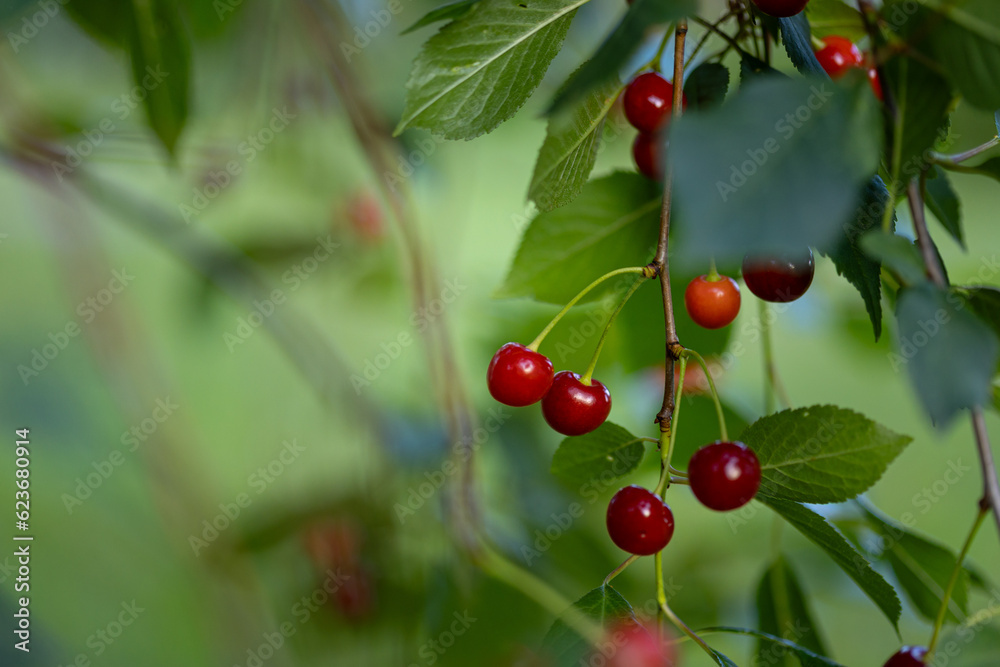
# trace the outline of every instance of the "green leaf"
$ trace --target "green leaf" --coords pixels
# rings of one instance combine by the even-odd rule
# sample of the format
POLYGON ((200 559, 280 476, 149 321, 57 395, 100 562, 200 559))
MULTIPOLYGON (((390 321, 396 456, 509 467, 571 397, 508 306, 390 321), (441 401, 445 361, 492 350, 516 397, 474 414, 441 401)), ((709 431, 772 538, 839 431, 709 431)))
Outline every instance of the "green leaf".
POLYGON ((949 658, 948 667, 997 667, 997 648, 1000 644, 1000 626, 985 620, 978 623, 967 623, 953 630, 941 638, 937 655, 945 655, 949 658))
POLYGON ((715 663, 721 667, 739 667, 738 665, 725 655, 718 651, 710 648, 715 663))
POLYGON ((833 261, 838 273, 842 276, 858 290, 862 297, 872 325, 875 339, 880 337, 882 329, 881 282, 880 274, 882 264, 877 258, 865 253, 860 244, 860 240, 868 231, 881 227, 882 218, 889 199, 888 191, 880 177, 874 175, 866 185, 852 222, 843 228, 843 232, 830 247, 819 249, 833 261))
POLYGON ((587 0, 533 0, 529 2, 514 0, 481 0, 467 14, 445 26, 425 44, 415 61, 407 86, 408 92, 402 117, 395 131, 397 135, 407 127, 421 127, 449 139, 471 139, 494 129, 517 112, 541 81, 549 64, 559 50, 575 12, 587 0))
POLYGON ((432 10, 400 33, 402 35, 408 34, 426 26, 442 21, 458 19, 466 14, 479 0, 459 0, 438 7, 432 10))
POLYGON ((867 559, 862 555, 832 526, 821 516, 799 503, 762 496, 761 501, 780 515, 806 537, 826 552, 879 608, 898 632, 898 623, 901 612, 901 605, 898 597, 890 584, 872 568, 867 559))
POLYGON ((995 124, 995 128, 996 126, 998 136, 1000 136, 1000 110, 997 110, 994 114, 995 124))
POLYGON ((946 172, 935 164, 923 183, 924 187, 923 195, 927 206, 942 225, 961 246, 965 249, 965 243, 963 235, 960 200, 950 184, 946 172))
POLYGON ((952 167, 948 165, 941 165, 946 169, 953 169, 958 171, 986 176, 995 180, 1000 181, 1000 157, 993 157, 979 164, 970 166, 963 164, 956 167, 952 167))
POLYGON ((857 42, 867 35, 863 20, 857 9, 847 4, 842 0, 811 0, 806 8, 806 16, 814 34, 821 37, 832 35, 840 35, 857 42))
POLYGON ((943 429, 960 410, 988 404, 991 393, 991 380, 997 364, 999 344, 996 336, 990 328, 965 307, 960 297, 930 284, 925 284, 900 291, 896 306, 899 334, 899 351, 889 357, 894 371, 906 367, 918 397, 933 423, 943 429))
POLYGON ((175 4, 164 0, 134 0, 134 11, 130 16, 129 37, 133 77, 136 85, 144 88, 147 92, 144 102, 150 125, 169 154, 174 156, 177 142, 187 120, 190 83, 190 45, 175 4))
POLYGON ((682 230, 686 256, 701 262, 713 255, 723 261, 739 259, 747 252, 793 251, 807 245, 823 247, 834 242, 855 211, 858 194, 876 170, 880 152, 879 123, 873 97, 861 78, 850 84, 805 78, 757 77, 745 83, 738 94, 717 110, 688 114, 671 124, 668 156, 674 176, 678 210, 684 219, 699 223, 682 230))
MULTIPOLYGON (((590 282, 608 272, 621 267, 646 265, 652 256, 659 226, 660 198, 659 186, 636 173, 618 172, 586 184, 578 198, 569 205, 537 215, 526 230, 507 279, 496 295, 500 298, 529 297, 546 303, 565 304, 590 282)), ((593 290, 590 298, 599 298, 602 290, 593 290)))
POLYGON ((642 439, 635 436, 625 429, 611 422, 606 422, 597 429, 583 436, 565 438, 560 444, 553 458, 551 469, 552 474, 571 485, 581 487, 599 477, 603 479, 614 479, 624 476, 636 468, 641 461, 645 451, 642 439))
POLYGON ((538 155, 527 198, 534 201, 541 211, 547 211, 569 203, 578 195, 586 182, 595 162, 602 138, 602 132, 607 114, 623 87, 618 81, 611 81, 593 90, 570 111, 549 118, 546 138, 538 155))
MULTIPOLYGON (((882 538, 879 544, 881 554, 889 563, 900 585, 918 613, 932 623, 936 618, 942 602, 944 593, 957 560, 957 554, 943 546, 927 539, 880 515, 868 503, 861 503, 867 521, 874 531, 882 538)), ((968 576, 962 571, 953 591, 947 617, 951 622, 959 623, 968 611, 968 576)))
POLYGON ((118 48, 127 48, 129 27, 134 11, 134 5, 132 0, 105 0, 101 2, 68 2, 64 7, 68 15, 87 33, 107 46, 118 48))
POLYGON ((895 133, 899 146, 894 149, 892 170, 905 182, 919 175, 927 162, 927 153, 946 133, 948 125, 948 112, 952 99, 952 94, 947 81, 928 67, 917 60, 897 55, 885 64, 886 75, 892 86, 892 92, 898 111, 898 126, 895 133))
POLYGON ((895 234, 887 234, 878 229, 864 236, 861 240, 861 246, 865 252, 879 260, 905 284, 910 285, 919 284, 927 281, 924 264, 919 250, 913 241, 895 234))
POLYGON ((761 464, 761 486, 757 495, 808 503, 829 503, 846 501, 869 489, 882 475, 887 467, 913 439, 899 434, 853 411, 828 405, 816 406, 784 411, 764 417, 750 425, 738 438, 754 451, 761 464))
POLYGON ((740 80, 743 85, 756 77, 767 76, 776 76, 783 79, 789 78, 785 74, 773 68, 766 63, 747 53, 741 53, 740 70, 740 80))
POLYGON ((692 111, 710 109, 721 105, 725 98, 728 91, 730 77, 728 68, 718 63, 703 63, 691 72, 684 84, 684 93, 688 102, 688 109, 692 111))
MULTIPOLYGON (((756 597, 759 631, 769 636, 794 639, 797 646, 819 656, 829 653, 823 644, 818 625, 814 621, 796 574, 784 557, 779 556, 765 572, 758 586, 756 597)), ((769 645, 774 643, 761 638, 756 644, 756 664, 768 664, 774 660, 769 645)), ((804 666, 811 664, 809 657, 799 662, 804 666)))
MULTIPOLYGON (((967 287, 953 287, 952 292, 964 299, 974 313, 993 330, 1000 339, 1000 289, 986 286, 969 286, 967 287)), ((1000 268, 994 263, 994 270, 1000 268)))
POLYGON ((775 665, 777 658, 790 652, 797 657, 803 667, 844 667, 838 663, 794 642, 766 632, 760 632, 744 628, 721 626, 708 628, 701 631, 707 633, 726 633, 750 636, 758 639, 760 644, 764 644, 771 647, 759 661, 751 661, 755 665, 775 665))
POLYGON ((804 11, 792 17, 778 19, 783 43, 790 60, 797 70, 804 74, 813 74, 827 77, 812 48, 810 23, 804 11))
POLYGON ((627 63, 631 55, 642 42, 649 29, 698 13, 698 0, 635 0, 628 7, 624 17, 589 60, 584 63, 570 78, 551 103, 547 113, 556 112, 584 96, 591 90, 607 82, 618 79, 619 72, 627 63))
MULTIPOLYGON (((627 600, 623 597, 610 585, 603 585, 594 589, 573 604, 574 608, 590 619, 607 629, 621 622, 636 621, 633 611, 627 600)), ((542 641, 542 648, 549 655, 560 659, 559 664, 574 664, 585 657, 591 650, 589 643, 561 620, 557 619, 549 629, 542 641)))

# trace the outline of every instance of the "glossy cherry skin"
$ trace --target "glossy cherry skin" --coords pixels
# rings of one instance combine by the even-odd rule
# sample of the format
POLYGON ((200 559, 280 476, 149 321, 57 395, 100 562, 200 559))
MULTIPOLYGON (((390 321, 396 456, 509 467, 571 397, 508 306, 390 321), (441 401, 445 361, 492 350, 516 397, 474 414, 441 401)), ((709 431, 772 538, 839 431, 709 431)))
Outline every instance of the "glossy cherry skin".
POLYGON ((808 3, 808 0, 752 0, 759 10, 774 17, 782 18, 794 16, 802 11, 808 3))
POLYGON ((803 252, 768 256, 745 256, 742 266, 742 275, 747 288, 760 299, 771 302, 791 302, 801 297, 808 289, 813 279, 815 267, 812 251, 808 247, 803 252))
POLYGON ((868 79, 873 92, 879 101, 883 101, 884 97, 883 91, 877 68, 871 67, 867 71, 868 79))
POLYGON ((852 68, 861 66, 863 62, 863 56, 861 50, 847 38, 836 35, 832 35, 823 39, 824 47, 816 52, 816 56, 824 70, 831 78, 836 79, 842 76, 852 68))
POLYGON ((625 115, 630 124, 641 132, 652 133, 666 125, 672 112, 674 86, 657 72, 645 72, 632 80, 625 89, 623 105, 625 115))
POLYGON ((634 161, 639 172, 652 180, 661 181, 663 177, 659 152, 658 138, 656 134, 641 132, 636 137, 632 146, 632 153, 634 161))
POLYGON ((513 407, 523 407, 538 402, 546 394, 553 382, 553 365, 547 357, 518 343, 511 342, 502 346, 493 357, 488 367, 487 382, 490 393, 497 401, 513 407))
POLYGON ((643 556, 655 554, 661 550, 669 543, 674 531, 674 519, 670 509, 659 496, 644 488, 634 485, 621 488, 613 497, 608 506, 606 518, 607 529, 612 540, 619 548, 631 554, 643 556))
POLYGON ((599 427, 608 417, 611 407, 611 396, 605 385, 593 378, 589 386, 582 383, 580 375, 569 371, 561 371, 554 376, 551 387, 542 399, 541 408, 545 420, 555 431, 568 436, 576 436, 588 433, 599 427))
POLYGON ((718 329, 726 326, 734 320, 739 312, 741 299, 739 287, 735 280, 726 276, 720 276, 718 280, 710 280, 706 274, 692 280, 686 288, 684 297, 686 309, 692 320, 701 327, 708 329, 718 329))
POLYGON ((755 496, 760 485, 761 471, 757 456, 743 443, 737 442, 717 442, 701 448, 691 457, 688 468, 689 482, 693 493, 703 505, 717 511, 728 511, 745 505, 755 496))
POLYGON ((602 652, 606 657, 607 663, 591 661, 587 664, 605 664, 609 667, 661 667, 673 665, 675 657, 672 647, 666 642, 660 642, 654 632, 633 621, 615 623, 608 631, 608 642, 602 646, 602 652))
POLYGON ((918 646, 904 646, 896 653, 892 655, 884 665, 884 667, 925 667, 924 659, 927 652, 927 648, 918 646))

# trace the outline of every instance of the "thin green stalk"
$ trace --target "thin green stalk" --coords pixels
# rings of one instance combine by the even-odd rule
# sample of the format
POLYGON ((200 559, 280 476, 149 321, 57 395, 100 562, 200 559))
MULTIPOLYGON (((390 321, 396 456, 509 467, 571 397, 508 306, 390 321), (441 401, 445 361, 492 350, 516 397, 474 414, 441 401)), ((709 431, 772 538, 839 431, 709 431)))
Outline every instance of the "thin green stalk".
POLYGON ((949 155, 932 152, 930 156, 932 162, 945 166, 952 165, 956 165, 980 154, 1000 144, 1000 136, 997 136, 981 145, 959 154, 949 155))
POLYGON ((665 599, 665 595, 661 600, 658 591, 658 599, 660 612, 669 618, 674 625, 678 628, 689 638, 697 644, 712 658, 713 662, 718 663, 715 653, 702 638, 681 620, 670 608, 665 599))
POLYGON ((622 572, 630 565, 638 559, 639 555, 632 555, 607 575, 602 584, 606 586, 617 576, 622 572))
POLYGON ((679 364, 679 378, 676 385, 675 399, 669 435, 661 430, 661 474, 660 479, 654 491, 657 495, 663 495, 671 482, 670 470, 671 470, 670 462, 675 442, 680 410, 687 360, 686 356, 681 356, 677 363, 679 364))
POLYGON ((596 347, 590 363, 585 373, 580 380, 585 386, 589 385, 599 357, 607 336, 616 318, 635 291, 646 281, 647 277, 644 272, 643 275, 633 283, 623 297, 621 301, 616 308, 610 315, 596 347))
POLYGON ((720 433, 722 441, 728 441, 728 434, 721 400, 709 368, 704 358, 697 352, 686 347, 685 354, 694 357, 702 368, 710 388, 716 411, 720 429, 720 433))
POLYGON ((650 270, 646 267, 628 267, 612 271, 598 278, 586 287, 580 292, 561 310, 528 347, 530 349, 537 352, 542 342, 560 320, 568 313, 570 309, 580 301, 585 295, 605 281, 615 276, 630 273, 646 275, 650 270))
POLYGON ((953 591, 959 577, 962 571, 964 562, 976 535, 990 510, 987 504, 982 504, 973 525, 959 554, 943 595, 941 604, 936 618, 932 635, 925 660, 926 664, 932 664, 934 654, 947 613, 953 591))
POLYGON ((771 414, 775 407, 775 395, 785 407, 790 407, 791 403, 778 376, 774 360, 772 339, 769 325, 767 321, 768 307, 766 302, 759 300, 759 312, 761 324, 761 334, 763 350, 765 371, 765 414, 771 414))

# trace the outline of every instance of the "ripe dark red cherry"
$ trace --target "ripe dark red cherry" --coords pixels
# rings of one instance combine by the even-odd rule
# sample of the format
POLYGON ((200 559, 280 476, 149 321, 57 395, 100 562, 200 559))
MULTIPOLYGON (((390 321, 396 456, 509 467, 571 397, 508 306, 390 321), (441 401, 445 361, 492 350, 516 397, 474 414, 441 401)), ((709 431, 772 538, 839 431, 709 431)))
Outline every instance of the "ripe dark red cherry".
MULTIPOLYGON (((674 651, 668 642, 658 640, 654 632, 633 621, 622 621, 608 629, 608 643, 601 646, 608 667, 661 667, 674 665, 674 651)), ((605 664, 604 661, 589 661, 588 665, 605 664)))
POLYGON ((642 556, 655 554, 668 544, 674 532, 674 519, 670 509, 659 496, 648 490, 634 484, 620 489, 613 497, 608 506, 606 521, 609 534, 613 542, 620 548, 629 553, 642 556))
POLYGON ((639 172, 651 179, 660 181, 664 178, 660 165, 658 139, 656 134, 640 132, 633 141, 632 150, 633 158, 639 172))
POLYGON ((756 455, 743 443, 737 442, 718 442, 702 447, 691 457, 688 468, 689 482, 694 494, 703 505, 718 511, 728 511, 745 505, 755 496, 760 484, 761 474, 760 465, 756 455))
POLYGON ((896 653, 892 655, 884 665, 884 667, 925 667, 924 659, 927 652, 927 648, 918 646, 904 646, 896 653))
MULTIPOLYGON (((673 94, 673 85, 657 72, 645 72, 632 80, 625 89, 623 104, 625 116, 630 123, 641 132, 652 133, 666 125, 672 112, 673 94)), ((685 98, 682 106, 686 106, 685 98)))
POLYGON ((769 256, 745 256, 742 265, 742 275, 747 288, 755 295, 763 300, 773 302, 791 302, 801 297, 808 289, 813 279, 815 266, 811 250, 807 247, 803 252, 769 256))
POLYGON ((823 68, 831 78, 837 79, 843 75, 852 68, 862 66, 863 56, 861 50, 847 38, 836 35, 832 35, 823 39, 824 47, 816 52, 816 56, 823 68))
POLYGON ((735 280, 726 276, 719 276, 717 280, 711 280, 706 274, 691 280, 685 291, 685 304, 688 314, 695 323, 707 329, 716 329, 729 325, 736 317, 740 308, 740 290, 735 280))
POLYGON ((487 382, 490 393, 497 401, 513 407, 523 407, 541 400, 553 382, 553 365, 547 357, 520 344, 512 342, 502 346, 491 360, 487 374, 487 382))
POLYGON ((542 399, 541 408, 545 420, 555 431, 568 436, 576 436, 588 433, 599 427, 608 417, 611 407, 611 396, 605 385, 593 378, 588 385, 584 385, 579 374, 568 371, 561 371, 555 375, 548 391, 542 399))
POLYGON ((808 3, 808 0, 753 0, 753 3, 757 6, 760 11, 775 17, 782 18, 794 16, 802 11, 808 3))

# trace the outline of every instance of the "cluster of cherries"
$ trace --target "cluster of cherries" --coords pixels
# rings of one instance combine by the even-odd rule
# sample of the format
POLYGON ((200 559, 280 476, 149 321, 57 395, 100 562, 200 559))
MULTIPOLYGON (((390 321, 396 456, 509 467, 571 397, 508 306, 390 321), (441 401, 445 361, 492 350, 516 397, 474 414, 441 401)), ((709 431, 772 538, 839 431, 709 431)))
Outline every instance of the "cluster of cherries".
POLYGON ((833 79, 838 79, 852 69, 859 68, 866 68, 868 79, 875 96, 881 101, 883 97, 882 87, 876 68, 870 64, 871 59, 864 55, 858 46, 845 37, 837 35, 831 35, 821 40, 823 46, 815 51, 817 59, 826 73, 833 79))
MULTIPOLYGON (((623 108, 625 116, 629 123, 639 131, 632 145, 633 158, 639 172, 651 179, 663 180, 662 157, 658 147, 660 134, 665 130, 671 117, 674 91, 674 86, 659 73, 652 71, 637 75, 626 87, 623 97, 623 108)), ((682 105, 686 107, 686 97, 682 97, 682 105)))

